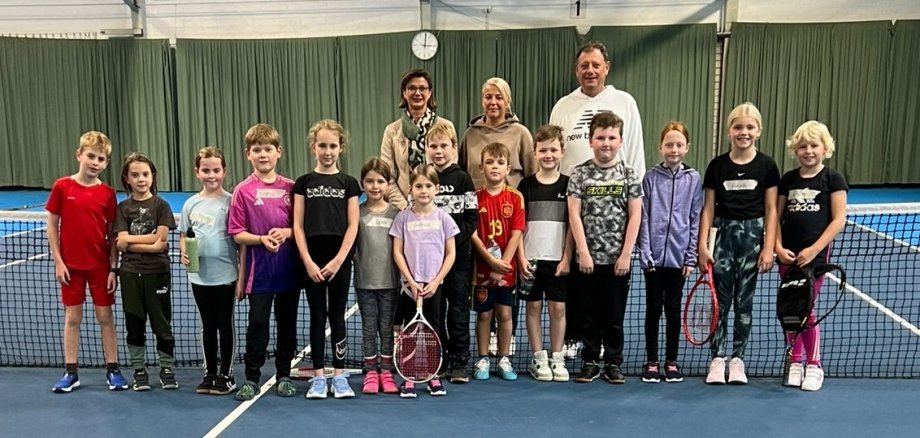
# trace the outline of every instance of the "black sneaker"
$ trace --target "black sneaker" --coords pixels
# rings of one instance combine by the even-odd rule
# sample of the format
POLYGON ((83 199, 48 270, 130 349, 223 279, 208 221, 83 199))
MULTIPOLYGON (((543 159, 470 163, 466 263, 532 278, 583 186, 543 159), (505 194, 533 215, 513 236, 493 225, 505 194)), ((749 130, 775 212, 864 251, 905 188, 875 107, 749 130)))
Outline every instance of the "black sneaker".
POLYGON ((609 364, 604 367, 604 379, 613 384, 622 384, 626 382, 626 378, 618 365, 609 364))
POLYGON ((171 368, 165 367, 161 369, 159 375, 160 381, 162 388, 168 390, 177 389, 179 386, 174 373, 171 368))
POLYGON ((601 369, 597 362, 586 362, 583 366, 580 373, 576 376, 575 381, 579 383, 587 383, 591 382, 598 377, 601 373, 601 369))
POLYGON ((455 384, 463 384, 469 382, 469 375, 468 375, 465 367, 458 367, 450 369, 449 378, 450 383, 455 384))
POLYGON ((145 369, 138 369, 134 371, 133 378, 134 378, 133 391, 147 391, 151 389, 149 382, 149 375, 145 369))
POLYGON ((232 376, 230 376, 223 374, 219 374, 215 379, 212 387, 209 394, 216 395, 226 395, 231 393, 236 389, 235 382, 232 376))
POLYGON ((660 373, 659 366, 658 362, 650 362, 643 365, 642 381, 648 383, 660 383, 660 373))
POLYGON ((201 394, 210 394, 215 380, 216 376, 212 374, 206 374, 203 379, 201 383, 196 387, 196 393, 201 394))
POLYGON ((666 371, 665 378, 666 382, 671 383, 677 383, 683 381, 683 375, 680 370, 678 363, 675 361, 668 361, 666 364, 666 371))

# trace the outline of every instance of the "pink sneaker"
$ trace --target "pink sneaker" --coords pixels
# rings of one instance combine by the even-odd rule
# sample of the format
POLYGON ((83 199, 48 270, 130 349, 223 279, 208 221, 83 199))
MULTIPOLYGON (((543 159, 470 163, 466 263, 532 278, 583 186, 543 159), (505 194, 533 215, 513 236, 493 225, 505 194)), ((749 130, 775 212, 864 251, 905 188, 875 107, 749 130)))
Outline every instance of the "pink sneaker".
POLYGON ((400 392, 399 388, 395 381, 395 380, 391 371, 383 371, 379 374, 380 378, 380 384, 382 388, 383 393, 388 394, 396 394, 400 392))
POLYGON ((362 392, 365 394, 377 394, 379 390, 380 386, 380 381, 379 376, 377 371, 368 371, 365 375, 363 383, 363 387, 362 392))

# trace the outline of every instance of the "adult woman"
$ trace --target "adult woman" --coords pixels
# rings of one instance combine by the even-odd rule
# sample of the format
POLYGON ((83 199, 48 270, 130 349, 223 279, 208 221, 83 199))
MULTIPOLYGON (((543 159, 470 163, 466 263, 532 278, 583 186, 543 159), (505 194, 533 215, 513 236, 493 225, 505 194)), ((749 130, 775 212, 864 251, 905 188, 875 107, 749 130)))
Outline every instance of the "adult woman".
POLYGON ((394 184, 389 185, 388 201, 399 209, 407 208, 410 187, 409 178, 411 171, 419 165, 426 163, 425 136, 432 127, 439 124, 445 124, 453 128, 453 123, 435 113, 436 105, 433 95, 433 82, 427 71, 415 68, 405 73, 401 81, 401 99, 399 107, 405 110, 400 118, 387 126, 383 134, 380 157, 393 171, 394 184))

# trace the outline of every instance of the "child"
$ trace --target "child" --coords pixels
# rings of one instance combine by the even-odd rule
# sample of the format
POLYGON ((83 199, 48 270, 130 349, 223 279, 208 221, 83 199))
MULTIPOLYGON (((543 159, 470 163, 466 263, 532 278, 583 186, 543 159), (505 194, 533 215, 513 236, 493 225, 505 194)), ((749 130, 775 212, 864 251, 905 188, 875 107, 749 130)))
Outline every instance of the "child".
POLYGON ((559 164, 564 153, 562 129, 554 125, 543 125, 534 135, 536 161, 538 165, 537 173, 522 180, 518 188, 524 201, 527 220, 526 230, 517 256, 522 278, 533 281, 529 293, 522 294, 522 299, 526 301, 526 322, 528 335, 534 356, 530 369, 532 377, 539 381, 569 381, 569 375, 562 352, 566 322, 565 315, 566 283, 574 242, 568 224, 566 193, 569 178, 559 172, 559 164), (549 308, 551 358, 543 347, 542 311, 544 294, 549 308), (536 261, 536 271, 531 273, 530 261, 536 261))
POLYGON ((472 238, 473 246, 477 254, 474 287, 474 309, 477 313, 476 332, 477 346, 480 357, 475 366, 474 379, 488 381, 491 367, 488 351, 490 333, 489 326, 495 309, 498 322, 498 352, 501 358, 498 364, 499 374, 503 379, 512 381, 518 378, 509 358, 512 330, 512 308, 517 272, 515 253, 519 246, 522 233, 525 227, 524 201, 520 193, 506 184, 505 179, 510 171, 509 158, 511 151, 502 143, 491 143, 482 148, 480 167, 486 184, 476 192, 480 215, 477 232, 472 238))
MULTIPOLYGON (((845 225, 848 186, 843 176, 833 169, 826 167, 823 162, 834 154, 835 144, 826 125, 816 121, 808 121, 801 125, 787 142, 789 153, 799 162, 800 167, 786 173, 780 181, 778 188, 778 214, 780 226, 777 230, 775 247, 781 276, 793 264, 800 266, 814 265, 828 260, 830 243, 845 225)), ((798 336, 793 347, 792 365, 787 373, 786 386, 799 387, 807 391, 817 391, 822 387, 824 375, 820 359, 820 336, 818 327, 814 325, 816 317, 813 311, 808 318, 808 323, 811 327, 798 336), (802 350, 806 353, 807 368, 802 368, 802 350)), ((816 279, 814 286, 814 296, 816 300, 824 279, 822 275, 816 279)))
POLYGON ((643 192, 636 171, 617 157, 622 143, 623 119, 610 112, 600 112, 593 117, 589 126, 589 136, 594 158, 574 167, 567 190, 570 224, 577 251, 577 264, 585 286, 583 299, 578 301, 583 307, 580 333, 583 337, 584 346, 582 353, 584 365, 575 382, 584 383, 591 382, 601 374, 598 363, 602 341, 604 349, 604 378, 615 385, 625 383, 626 379, 622 371, 624 336, 623 325, 630 282, 631 256, 640 225, 643 192))
POLYGON ((776 225, 776 196, 779 179, 778 169, 772 158, 756 151, 756 142, 762 131, 762 118, 757 108, 752 103, 744 103, 733 109, 728 118, 728 132, 731 145, 730 151, 714 158, 708 165, 703 182, 705 197, 700 223, 699 244, 699 267, 704 273, 711 262, 714 267, 713 275, 718 297, 719 311, 719 323, 710 345, 712 359, 706 381, 710 384, 725 384, 725 352, 724 347, 729 311, 734 303, 735 321, 728 384, 747 384, 743 358, 751 328, 753 297, 756 287, 757 274, 769 271, 772 267, 776 225), (706 244, 711 227, 717 228, 714 254, 710 254, 706 244))
POLYGON ((315 170, 298 178, 294 187, 294 234, 300 255, 308 275, 306 290, 310 311, 310 341, 314 374, 306 399, 326 399, 327 387, 324 371, 325 329, 327 317, 330 323, 334 374, 331 387, 335 398, 350 398, 355 396, 344 373, 345 357, 347 351, 345 317, 345 310, 351 279, 352 248, 358 231, 360 186, 357 180, 339 170, 337 161, 347 146, 347 132, 338 122, 326 119, 314 124, 309 133, 309 144, 317 160, 315 170))
POLYGON ((109 163, 112 145, 108 137, 101 132, 91 131, 81 135, 76 157, 79 166, 76 174, 58 179, 54 184, 46 206, 49 213, 47 232, 50 250, 54 260, 56 280, 60 283, 65 314, 63 337, 65 360, 65 373, 51 389, 56 393, 67 393, 80 386, 77 361, 83 308, 88 285, 100 329, 106 365, 106 379, 110 390, 114 391, 127 389, 128 385, 118 368, 118 353, 113 310, 117 261, 111 236, 116 213, 115 191, 98 178, 109 163))
POLYGON ((246 331, 245 382, 236 392, 235 399, 242 401, 251 400, 260 392, 259 385, 262 367, 265 363, 269 337, 271 309, 274 303, 276 339, 275 364, 277 381, 276 392, 279 396, 290 397, 296 394, 296 389, 290 380, 290 370, 297 346, 297 314, 301 284, 299 265, 295 245, 292 241, 290 193, 294 184, 292 180, 276 173, 276 166, 282 154, 279 133, 270 125, 258 124, 251 127, 245 135, 246 155, 253 168, 253 173, 237 185, 231 198, 227 230, 237 244, 245 248, 241 255, 241 281, 243 288, 237 299, 249 298, 248 326, 246 331))
MULTIPOLYGON (((393 255, 402 277, 402 288, 405 293, 400 294, 397 312, 402 315, 409 314, 406 310, 416 308, 416 297, 423 297, 423 314, 435 331, 440 332, 441 322, 441 286, 455 260, 455 237, 459 232, 457 225, 446 212, 435 207, 434 202, 439 186, 438 174, 432 166, 423 165, 415 169, 410 176, 410 192, 414 201, 411 207, 398 214, 389 232, 393 239, 393 255)), ((448 393, 437 377, 428 382, 428 389, 431 396, 443 396, 448 393)), ((406 380, 400 394, 401 398, 415 398, 414 383, 406 380)), ((405 324, 409 321, 398 321, 405 324)))
POLYGON ((471 279, 472 259, 470 240, 478 224, 478 217, 476 193, 471 177, 454 162, 457 152, 456 133, 452 125, 434 125, 427 135, 427 150, 428 160, 438 172, 439 190, 434 203, 440 209, 448 213, 459 228, 460 232, 456 237, 456 260, 444 281, 444 302, 442 306, 444 324, 441 330, 441 338, 444 342, 446 363, 451 383, 460 384, 469 382, 469 378, 466 370, 469 362, 470 338, 469 322, 470 318, 469 299, 469 288, 471 279))
POLYGON ((364 379, 362 393, 375 394, 382 389, 383 393, 392 394, 400 392, 393 377, 393 321, 399 286, 398 274, 392 256, 393 247, 389 232, 399 209, 387 202, 385 196, 388 192, 392 174, 388 165, 374 156, 361 169, 362 184, 368 200, 361 205, 354 260, 356 300, 361 313, 363 349, 366 372, 364 379), (378 370, 378 339, 380 361, 378 370))
POLYGON ((195 173, 202 186, 202 190, 187 200, 183 206, 179 222, 181 263, 188 266, 190 262, 186 249, 187 230, 193 230, 198 245, 199 272, 188 272, 188 278, 200 316, 205 375, 195 391, 200 394, 227 395, 236 388, 232 373, 232 366, 236 349, 236 338, 234 328, 234 307, 236 295, 241 292, 242 284, 239 278, 237 246, 227 231, 227 223, 231 194, 224 190, 222 184, 226 175, 226 164, 222 151, 218 148, 210 146, 200 150, 195 159, 195 173), (220 352, 220 367, 217 366, 218 344, 220 352))
POLYGON ((156 195, 157 168, 144 154, 134 153, 125 158, 122 169, 121 182, 129 197, 118 205, 115 226, 117 237, 116 245, 121 254, 120 280, 125 317, 126 339, 130 361, 134 371, 134 391, 146 391, 150 389, 149 378, 146 368, 146 321, 150 319, 150 326, 155 336, 160 368, 159 378, 163 389, 176 389, 179 385, 171 368, 174 362, 174 340, 171 324, 171 278, 167 239, 169 230, 176 228, 174 216, 168 203, 156 195))
POLYGON ((689 150, 689 134, 683 122, 671 122, 666 124, 661 133, 659 149, 663 161, 650 169, 643 178, 642 188, 644 193, 641 224, 638 239, 640 262, 646 282, 646 300, 645 333, 647 361, 643 368, 642 382, 657 383, 661 377, 658 355, 659 322, 663 306, 666 319, 666 360, 664 376, 666 381, 672 383, 681 382, 683 377, 677 362, 681 324, 681 312, 682 292, 686 278, 691 274, 698 259, 697 251, 699 228, 699 219, 703 201, 701 178, 698 172, 682 162, 689 150))

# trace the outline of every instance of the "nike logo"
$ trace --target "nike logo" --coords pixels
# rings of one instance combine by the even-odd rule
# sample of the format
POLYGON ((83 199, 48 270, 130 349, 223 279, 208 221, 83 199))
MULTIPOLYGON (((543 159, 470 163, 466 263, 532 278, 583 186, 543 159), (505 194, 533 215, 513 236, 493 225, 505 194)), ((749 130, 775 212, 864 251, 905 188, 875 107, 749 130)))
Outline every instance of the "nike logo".
POLYGON ((740 177, 745 175, 745 173, 743 172, 738 172, 737 175, 738 176, 740 177))
POLYGON ((342 340, 335 344, 335 358, 341 360, 345 359, 347 351, 347 343, 346 339, 342 339, 342 340))

